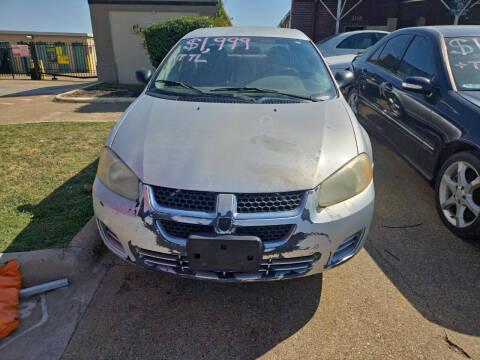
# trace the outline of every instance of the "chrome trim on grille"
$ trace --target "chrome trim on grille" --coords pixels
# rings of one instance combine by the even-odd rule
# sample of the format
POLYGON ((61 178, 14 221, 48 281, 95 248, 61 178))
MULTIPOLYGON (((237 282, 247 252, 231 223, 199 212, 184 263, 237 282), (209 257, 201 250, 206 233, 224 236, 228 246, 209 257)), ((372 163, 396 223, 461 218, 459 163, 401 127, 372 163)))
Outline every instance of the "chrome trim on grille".
POLYGON ((315 262, 321 258, 321 254, 317 253, 311 256, 292 258, 283 258, 263 260, 260 269, 256 272, 224 272, 202 271, 195 271, 189 268, 188 261, 185 256, 179 255, 159 253, 152 251, 139 248, 135 248, 135 254, 138 259, 142 263, 148 268, 184 276, 213 280, 226 281, 242 280, 246 281, 253 280, 257 280, 280 279, 278 278, 301 276, 307 274, 312 268, 315 262))
POLYGON ((199 218, 203 218, 212 219, 216 217, 216 213, 214 212, 193 211, 187 210, 182 210, 160 206, 156 200, 154 190, 152 186, 145 185, 147 189, 150 204, 153 210, 160 212, 176 215, 186 216, 199 218))
MULTIPOLYGON (((237 213, 236 207, 237 203, 237 197, 235 194, 231 194, 234 198, 232 206, 232 214, 234 219, 242 220, 255 219, 263 219, 286 218, 296 216, 300 214, 305 206, 307 199, 308 191, 305 191, 302 200, 299 205, 295 210, 274 212, 241 213, 237 213)), ((159 204, 156 200, 153 186, 145 185, 146 191, 144 192, 146 196, 148 195, 148 202, 153 210, 157 212, 188 217, 208 219, 212 219, 215 218, 218 211, 218 196, 217 199, 217 208, 215 212, 209 212, 186 210, 164 207, 159 204)))

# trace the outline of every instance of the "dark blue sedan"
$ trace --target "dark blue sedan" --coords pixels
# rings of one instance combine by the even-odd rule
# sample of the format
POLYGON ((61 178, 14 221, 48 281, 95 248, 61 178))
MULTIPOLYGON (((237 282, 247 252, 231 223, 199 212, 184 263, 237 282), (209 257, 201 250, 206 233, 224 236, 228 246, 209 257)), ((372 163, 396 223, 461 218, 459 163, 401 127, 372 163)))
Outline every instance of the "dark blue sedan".
POLYGON ((435 196, 438 213, 448 228, 460 237, 473 240, 480 238, 480 26, 444 26, 411 28, 395 31, 353 61, 352 66, 356 81, 348 96, 349 104, 367 130, 389 144, 430 181, 435 185, 435 196))

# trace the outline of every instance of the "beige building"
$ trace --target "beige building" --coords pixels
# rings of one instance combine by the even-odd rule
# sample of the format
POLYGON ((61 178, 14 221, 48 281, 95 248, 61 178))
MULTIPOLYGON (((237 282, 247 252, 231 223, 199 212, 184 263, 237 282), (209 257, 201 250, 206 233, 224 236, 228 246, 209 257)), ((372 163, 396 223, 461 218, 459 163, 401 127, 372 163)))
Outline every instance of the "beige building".
POLYGON ((180 0, 88 0, 89 4, 93 31, 95 39, 98 62, 97 67, 99 81, 125 83, 135 83, 134 72, 140 68, 152 68, 144 43, 144 39, 140 31, 144 27, 156 22, 163 22, 169 19, 188 15, 211 16, 215 15, 217 0, 192 0, 188 1, 180 0))
POLYGON ((39 62, 39 71, 49 74, 62 74, 66 76, 84 77, 96 75, 96 58, 94 38, 92 34, 84 33, 20 31, 0 30, 0 66, 0 73, 28 74, 33 67, 30 59, 33 59, 35 55, 39 62), (12 46, 26 44, 29 50, 27 56, 15 57, 12 46), (52 59, 52 48, 54 55, 52 59))
POLYGON ((45 43, 49 44, 58 43, 65 43, 69 44, 74 43, 80 43, 86 45, 94 45, 94 39, 92 34, 84 33, 44 32, 38 32, 32 31, 28 32, 24 31, 18 31, 0 30, 0 43, 8 43, 11 45, 22 43, 28 43, 32 42, 37 43, 45 43))

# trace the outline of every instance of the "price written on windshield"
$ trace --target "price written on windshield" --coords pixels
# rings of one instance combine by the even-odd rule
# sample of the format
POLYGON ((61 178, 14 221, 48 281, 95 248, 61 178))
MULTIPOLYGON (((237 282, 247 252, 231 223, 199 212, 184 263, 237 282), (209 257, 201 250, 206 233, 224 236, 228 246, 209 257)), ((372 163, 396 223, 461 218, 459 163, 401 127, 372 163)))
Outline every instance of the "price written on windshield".
POLYGON ((202 58, 202 55, 209 53, 211 51, 221 51, 228 46, 229 50, 234 50, 238 47, 244 48, 247 52, 250 48, 250 43, 251 39, 246 37, 222 37, 210 38, 207 37, 203 38, 193 38, 188 40, 185 45, 182 46, 182 50, 184 50, 188 53, 181 53, 177 56, 177 60, 181 61, 185 60, 190 62, 201 63, 207 63, 206 59, 202 58), (213 42, 217 46, 207 46, 213 42))
POLYGON ((465 56, 473 53, 476 51, 480 51, 480 42, 479 38, 471 38, 471 42, 464 38, 455 38, 448 41, 449 47, 449 52, 452 54, 465 56))

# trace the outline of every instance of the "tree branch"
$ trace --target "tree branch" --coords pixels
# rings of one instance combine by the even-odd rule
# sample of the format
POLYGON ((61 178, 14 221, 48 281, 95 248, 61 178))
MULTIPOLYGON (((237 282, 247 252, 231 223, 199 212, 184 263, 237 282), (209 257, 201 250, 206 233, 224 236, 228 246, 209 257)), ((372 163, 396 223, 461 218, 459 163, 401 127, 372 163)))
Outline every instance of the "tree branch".
POLYGON ((441 2, 449 11, 452 10, 450 6, 448 6, 446 2, 444 0, 440 0, 441 2))
POLYGON ((334 15, 324 2, 323 0, 319 0, 319 1, 324 7, 332 17, 335 20, 337 20, 336 16, 334 15))
POLYGON ((361 3, 363 2, 363 0, 359 0, 356 4, 351 7, 345 14, 341 16, 340 20, 344 18, 346 16, 353 10, 361 3))

